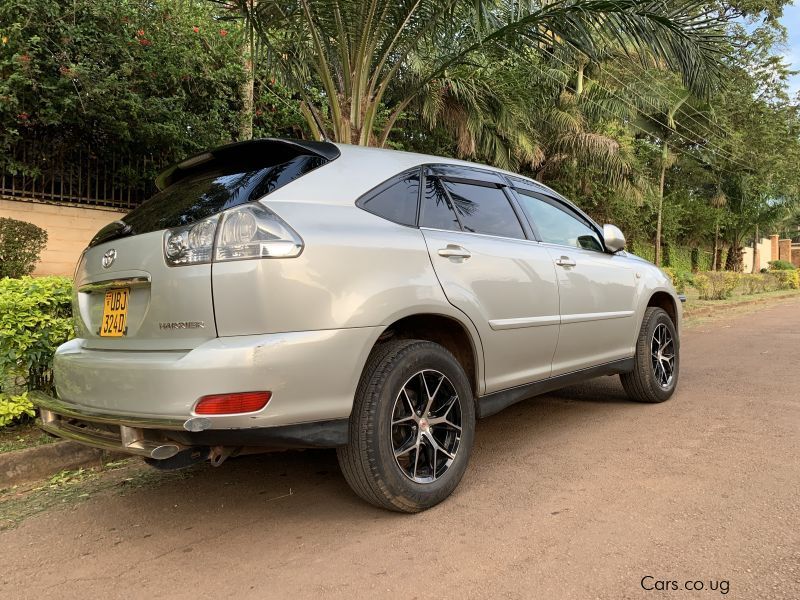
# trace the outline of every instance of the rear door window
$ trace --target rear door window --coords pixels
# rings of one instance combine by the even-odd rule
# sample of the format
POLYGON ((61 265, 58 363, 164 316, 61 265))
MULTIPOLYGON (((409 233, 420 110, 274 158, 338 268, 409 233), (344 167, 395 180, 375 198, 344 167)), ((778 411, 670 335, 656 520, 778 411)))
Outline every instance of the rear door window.
POLYGON ((420 226, 436 229, 460 231, 461 227, 442 180, 428 176, 425 180, 425 192, 423 197, 422 212, 420 219, 420 226))
POLYGON ((415 226, 417 221, 417 211, 419 200, 419 169, 414 169, 394 178, 368 193, 356 202, 357 206, 371 213, 388 220, 402 225, 415 226))

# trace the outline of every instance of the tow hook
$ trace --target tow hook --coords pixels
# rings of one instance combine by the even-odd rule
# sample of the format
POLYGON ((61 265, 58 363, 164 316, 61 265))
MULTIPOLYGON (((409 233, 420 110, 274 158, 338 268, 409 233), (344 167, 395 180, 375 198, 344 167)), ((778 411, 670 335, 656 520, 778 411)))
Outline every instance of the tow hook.
POLYGON ((239 448, 219 446, 214 446, 210 449, 209 460, 212 466, 217 467, 221 466, 230 456, 235 456, 238 452, 239 448))

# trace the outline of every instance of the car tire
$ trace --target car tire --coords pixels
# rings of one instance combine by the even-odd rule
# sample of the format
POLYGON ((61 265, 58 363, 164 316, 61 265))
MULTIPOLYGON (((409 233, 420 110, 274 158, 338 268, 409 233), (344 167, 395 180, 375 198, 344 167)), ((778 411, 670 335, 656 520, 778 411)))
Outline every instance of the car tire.
POLYGON ((430 508, 447 498, 458 485, 466 469, 474 440, 475 410, 472 389, 463 368, 450 352, 438 344, 419 340, 397 340, 384 343, 374 349, 367 362, 358 386, 350 419, 348 444, 337 450, 338 460, 345 479, 358 496, 375 506, 399 512, 414 513, 430 508))
POLYGON ((673 394, 677 386, 679 376, 680 350, 679 338, 673 321, 663 309, 655 307, 647 307, 637 340, 634 367, 632 371, 620 374, 622 384, 628 396, 635 401, 649 403, 659 403, 668 400, 673 394))

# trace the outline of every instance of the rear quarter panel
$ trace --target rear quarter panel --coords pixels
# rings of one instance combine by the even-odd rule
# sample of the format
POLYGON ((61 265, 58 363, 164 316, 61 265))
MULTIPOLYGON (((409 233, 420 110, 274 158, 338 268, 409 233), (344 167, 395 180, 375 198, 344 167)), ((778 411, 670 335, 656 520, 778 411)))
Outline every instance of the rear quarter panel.
POLYGON ((482 354, 479 336, 471 322, 448 302, 434 273, 423 237, 418 229, 394 224, 353 206, 272 201, 265 203, 299 233, 306 246, 298 258, 251 260, 213 264, 212 270, 213 292, 217 328, 220 336, 230 336, 301 331, 386 326, 403 317, 421 313, 441 314, 456 319, 466 327, 473 339, 477 356, 479 381, 483 381, 482 354))

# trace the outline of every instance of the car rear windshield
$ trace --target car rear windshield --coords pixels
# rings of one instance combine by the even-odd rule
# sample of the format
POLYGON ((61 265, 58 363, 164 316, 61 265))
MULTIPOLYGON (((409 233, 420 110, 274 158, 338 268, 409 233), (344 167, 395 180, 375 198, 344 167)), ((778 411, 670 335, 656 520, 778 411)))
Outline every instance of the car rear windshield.
POLYGON ((91 242, 90 246, 121 237, 146 233, 190 224, 236 206, 259 199, 329 162, 331 158, 312 151, 307 152, 295 145, 276 145, 238 144, 236 148, 228 147, 184 161, 161 176, 169 185, 119 220, 102 229, 91 242))

